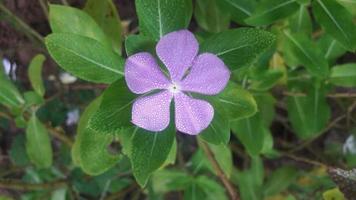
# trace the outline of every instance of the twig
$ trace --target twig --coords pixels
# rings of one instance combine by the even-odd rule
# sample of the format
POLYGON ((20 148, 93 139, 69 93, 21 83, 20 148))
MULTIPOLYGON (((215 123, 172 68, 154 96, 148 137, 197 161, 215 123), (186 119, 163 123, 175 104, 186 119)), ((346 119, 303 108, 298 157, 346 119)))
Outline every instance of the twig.
MULTIPOLYGON (((330 94, 325 95, 329 98, 356 98, 356 93, 332 93, 330 94)), ((283 92, 283 95, 287 96, 291 96, 298 97, 307 96, 307 94, 299 92, 283 92)))
POLYGON ((33 29, 28 25, 24 22, 18 17, 15 15, 1 3, 0 4, 0 11, 4 13, 7 16, 16 24, 23 29, 26 35, 31 38, 33 37, 34 38, 41 42, 43 44, 44 44, 44 40, 42 36, 36 31, 33 29))
POLYGON ((55 128, 51 126, 47 125, 46 127, 50 134, 61 141, 65 144, 70 147, 72 147, 73 143, 74 143, 64 132, 61 128, 55 128))
POLYGON ((306 163, 312 165, 317 166, 326 167, 328 166, 320 162, 316 161, 301 157, 299 157, 289 153, 283 153, 282 155, 289 158, 294 160, 297 161, 306 163))
POLYGON ((238 200, 240 199, 234 187, 230 182, 228 178, 227 178, 225 174, 216 160, 214 155, 213 153, 207 144, 205 144, 205 142, 198 140, 199 145, 201 146, 204 152, 207 156, 217 174, 217 175, 226 188, 230 197, 231 200, 238 200))
POLYGON ((28 183, 17 180, 9 179, 0 179, 0 188, 5 189, 24 190, 26 191, 31 190, 37 190, 54 189, 67 186, 66 185, 66 180, 58 180, 53 182, 43 183, 28 183))
POLYGON ((38 0, 40 5, 42 9, 44 14, 45 14, 45 15, 48 20, 49 15, 48 8, 46 4, 45 0, 38 0))

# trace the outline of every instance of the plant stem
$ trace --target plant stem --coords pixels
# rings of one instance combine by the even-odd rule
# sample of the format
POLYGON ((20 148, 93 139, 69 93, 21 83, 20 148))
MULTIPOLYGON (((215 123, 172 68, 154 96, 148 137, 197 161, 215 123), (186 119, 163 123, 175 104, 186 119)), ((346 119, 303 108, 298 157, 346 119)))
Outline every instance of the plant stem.
POLYGON ((204 141, 198 140, 199 145, 201 146, 204 152, 207 156, 213 167, 217 175, 227 190, 231 200, 238 200, 240 199, 234 187, 226 176, 225 174, 218 163, 212 151, 209 147, 204 141))
POLYGON ((40 5, 42 9, 44 14, 45 14, 45 15, 48 20, 49 15, 48 8, 46 3, 47 1, 45 3, 45 0, 38 0, 40 5))
POLYGON ((43 183, 26 183, 18 180, 8 179, 0 179, 0 188, 5 189, 24 190, 26 191, 31 190, 37 190, 54 189, 67 186, 66 185, 66 180, 58 180, 53 182, 43 183))
POLYGON ((1 3, 0 4, 0 12, 7 16, 10 22, 13 22, 14 25, 17 26, 23 30, 27 36, 31 39, 33 38, 38 40, 42 44, 44 44, 44 40, 42 36, 36 31, 33 29, 18 17, 14 14, 1 3))
MULTIPOLYGON (((331 93, 326 95, 328 96, 326 97, 331 98, 354 98, 356 97, 356 93, 331 93)), ((307 96, 307 94, 299 92, 284 92, 282 93, 286 96, 293 96, 298 97, 307 96)))
POLYGON ((49 126, 46 127, 50 134, 54 137, 58 139, 68 146, 68 147, 72 147, 73 143, 74 143, 64 132, 61 128, 55 128, 51 126, 47 125, 49 126))

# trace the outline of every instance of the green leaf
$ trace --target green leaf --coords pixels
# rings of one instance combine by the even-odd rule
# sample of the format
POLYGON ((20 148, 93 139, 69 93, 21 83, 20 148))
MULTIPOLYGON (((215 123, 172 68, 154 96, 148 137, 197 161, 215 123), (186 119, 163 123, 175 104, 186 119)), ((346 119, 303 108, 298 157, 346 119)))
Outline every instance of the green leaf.
POLYGON ((236 171, 233 172, 233 176, 232 179, 239 187, 240 195, 242 200, 258 200, 262 199, 261 186, 257 185, 256 180, 254 174, 249 170, 245 170, 247 171, 240 172, 236 170, 236 171))
POLYGON ((28 72, 29 79, 33 88, 40 96, 44 96, 45 90, 42 77, 42 71, 43 63, 45 60, 45 56, 41 54, 37 54, 32 60, 29 67, 28 72))
POLYGON ((337 188, 332 188, 334 189, 330 189, 324 192, 323 191, 323 196, 324 200, 345 200, 345 198, 342 192, 337 188))
POLYGON ((308 35, 310 35, 312 31, 312 23, 311 18, 308 11, 307 6, 306 4, 301 4, 297 13, 290 17, 289 22, 291 32, 297 32, 295 33, 301 32, 305 33, 308 35))
POLYGON ((228 178, 231 176, 232 172, 233 165, 232 154, 230 148, 224 144, 217 145, 209 144, 208 145, 212 152, 216 160, 224 173, 228 178))
POLYGON ((332 67, 331 71, 330 80, 331 83, 338 86, 349 87, 356 87, 356 63, 351 63, 347 64, 339 65, 332 67))
MULTIPOLYGON (((309 86, 306 96, 289 96, 287 100, 288 116, 291 122, 292 126, 296 133, 299 138, 304 139, 308 139, 316 136, 324 129, 328 122, 331 114, 330 108, 326 101, 325 94, 325 89, 321 87, 315 86, 309 86)), ((298 92, 301 90, 291 90, 294 92, 298 92)))
POLYGON ((209 143, 217 145, 222 144, 226 144, 229 142, 230 138, 230 131, 229 120, 224 113, 224 110, 219 109, 215 109, 214 114, 214 116, 213 120, 208 127, 199 134, 199 137, 208 142, 209 143))
POLYGON ((98 83, 111 83, 123 76, 123 70, 124 60, 119 56, 107 49, 94 39, 73 34, 63 33, 53 34, 46 37, 46 45, 49 52, 53 59, 65 70, 82 79, 98 83))
POLYGON ((175 31, 181 29, 187 28, 191 17, 192 13, 188 13, 190 10, 191 2, 186 0, 136 0, 135 3, 137 15, 138 15, 140 32, 148 36, 152 37, 156 41, 164 35, 170 32, 175 31))
POLYGON ((206 176, 199 176, 196 178, 191 180, 191 181, 186 187, 184 191, 184 200, 202 200, 200 199, 209 200, 215 200, 217 199, 222 200, 226 200, 228 199, 225 193, 225 188, 223 187, 214 180, 206 176))
POLYGON ((214 98, 213 103, 215 109, 225 113, 224 116, 228 117, 230 121, 231 120, 235 120, 245 118, 251 116, 257 112, 257 106, 255 101, 252 95, 246 90, 245 90, 238 86, 230 82, 227 86, 224 91, 214 98))
POLYGON ((328 64, 322 53, 319 48, 317 48, 316 44, 311 41, 305 34, 292 34, 286 31, 285 30, 286 41, 289 46, 291 50, 293 55, 297 58, 299 63, 303 65, 312 75, 317 77, 324 78, 329 75, 329 69, 328 64))
POLYGON ((109 41, 99 26, 94 20, 93 18, 83 11, 76 8, 65 6, 50 4, 49 9, 49 22, 53 33, 71 33, 80 35, 88 37, 92 39, 96 40, 106 47, 110 47, 111 46, 109 41))
POLYGON ((72 149, 72 156, 74 163, 82 167, 83 171, 91 175, 98 175, 106 171, 116 164, 121 157, 121 153, 111 153, 107 150, 109 146, 116 138, 114 134, 103 134, 87 128, 89 118, 93 115, 99 107, 102 100, 101 96, 92 102, 86 109, 82 115, 78 125, 76 140, 72 149))
POLYGON ((270 89, 275 86, 278 82, 283 76, 284 74, 282 70, 278 69, 269 69, 262 72, 263 73, 255 71, 257 70, 252 71, 252 74, 254 74, 253 80, 251 85, 250 88, 257 91, 266 91, 270 89))
POLYGON ((195 5, 194 16, 199 26, 206 31, 216 33, 226 30, 227 30, 230 24, 230 18, 229 13, 223 11, 220 7, 218 3, 219 0, 196 0, 195 5))
POLYGON ((103 99, 101 104, 99 108, 92 116, 89 121, 89 128, 101 133, 112 134, 117 133, 124 127, 128 127, 132 125, 131 120, 131 106, 136 96, 128 89, 126 85, 125 80, 121 79, 114 83, 108 88, 104 91, 103 95, 103 99))
POLYGON ((26 150, 30 160, 36 167, 43 168, 47 168, 51 166, 52 164, 52 149, 50 139, 48 133, 48 132, 45 127, 38 119, 35 114, 36 113, 33 113, 28 123, 28 125, 26 131, 26 150))
POLYGON ((351 51, 356 51, 356 28, 353 22, 352 15, 344 7, 339 4, 334 0, 315 0, 312 5, 314 12, 313 12, 316 18, 318 23, 324 28, 326 32, 332 36, 348 49, 351 51))
POLYGON ((234 135, 235 135, 244 146, 249 154, 252 156, 257 156, 262 151, 264 144, 264 137, 265 133, 263 124, 263 120, 262 120, 260 115, 257 114, 253 116, 248 118, 242 119, 236 121, 232 121, 230 124, 232 130, 234 135))
POLYGON ((12 162, 15 166, 24 166, 29 165, 29 159, 26 152, 25 145, 25 135, 21 134, 19 134, 15 136, 11 144, 11 148, 9 152, 9 155, 12 162))
POLYGON ((132 134, 131 157, 130 156, 132 167, 133 173, 137 181, 140 186, 144 187, 152 173, 161 167, 167 159, 169 155, 170 151, 175 139, 175 129, 172 122, 168 128, 161 132, 151 132, 141 129, 137 127, 132 134))
POLYGON ((99 1, 97 0, 88 0, 85 5, 84 11, 85 11, 94 18, 94 19, 99 25, 103 30, 107 37, 111 40, 111 44, 113 49, 117 54, 121 54, 121 35, 122 31, 121 22, 118 12, 112 0, 103 0, 99 1))
POLYGON ((246 19, 245 22, 250 25, 257 26, 268 25, 280 19, 282 19, 291 15, 297 11, 299 6, 299 4, 295 1, 297 0, 262 0, 258 5, 252 15, 252 16, 246 19))
POLYGON ((272 173, 266 183, 264 187, 264 193, 266 196, 270 196, 276 194, 283 191, 289 187, 295 180, 297 178, 298 172, 295 168, 289 167, 282 167, 272 173))
POLYGON ((19 92, 18 90, 12 82, 4 75, 0 75, 0 103, 10 108, 18 108, 22 106, 25 102, 22 96, 19 92))
POLYGON ((218 2, 222 5, 222 9, 225 10, 229 12, 231 16, 231 19, 237 23, 241 24, 245 24, 244 20, 252 15, 252 13, 255 8, 256 4, 257 4, 255 0, 223 0, 218 2))
POLYGON ((168 170, 166 169, 164 170, 160 170, 156 172, 152 175, 152 186, 154 191, 158 193, 164 193, 172 191, 176 191, 183 190, 191 181, 192 177, 185 173, 185 172, 172 169, 168 170))
POLYGON ((337 58, 338 58, 344 54, 345 52, 346 54, 346 49, 336 40, 332 37, 326 34, 324 34, 318 41, 318 47, 322 50, 322 54, 323 54, 325 59, 326 59, 331 63, 335 62, 337 58))
POLYGON ((155 48, 156 42, 150 38, 142 35, 130 35, 126 38, 125 43, 125 47, 127 56, 130 56, 136 53, 143 52, 149 52, 153 55, 155 55, 155 48))
POLYGON ((216 34, 203 42, 200 47, 200 52, 208 52, 213 53, 221 58, 224 62, 232 71, 253 64, 260 54, 261 54, 271 46, 275 42, 275 37, 271 33, 261 30, 250 28, 240 28, 226 31, 216 34))

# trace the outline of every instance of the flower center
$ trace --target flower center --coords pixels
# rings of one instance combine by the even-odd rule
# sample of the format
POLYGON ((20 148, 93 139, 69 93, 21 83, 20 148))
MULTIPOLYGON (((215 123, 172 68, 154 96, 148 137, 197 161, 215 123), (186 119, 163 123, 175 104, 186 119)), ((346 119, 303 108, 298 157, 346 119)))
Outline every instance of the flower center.
POLYGON ((169 86, 168 90, 172 93, 176 93, 180 92, 180 86, 178 85, 179 84, 173 83, 169 86))

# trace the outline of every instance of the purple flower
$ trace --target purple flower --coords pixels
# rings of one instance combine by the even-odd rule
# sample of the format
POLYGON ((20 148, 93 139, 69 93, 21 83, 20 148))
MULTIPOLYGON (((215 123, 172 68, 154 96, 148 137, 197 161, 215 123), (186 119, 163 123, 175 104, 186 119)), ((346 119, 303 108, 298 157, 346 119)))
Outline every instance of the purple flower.
POLYGON ((156 47, 156 54, 168 70, 169 78, 165 75, 152 55, 145 52, 135 54, 129 57, 125 64, 125 77, 127 85, 132 92, 138 94, 144 94, 134 102, 132 110, 132 122, 139 127, 151 131, 161 131, 168 127, 170 120, 170 106, 172 101, 174 101, 175 111, 175 126, 181 132, 193 135, 199 134, 203 130, 208 127, 212 120, 214 115, 214 109, 209 103, 203 100, 192 98, 190 93, 198 93, 206 95, 216 95, 224 89, 230 77, 230 72, 221 59, 215 55, 210 53, 203 53, 198 56, 199 45, 196 39, 192 33, 186 30, 179 30, 181 31, 172 32, 161 38, 156 47), (158 91, 154 93, 148 93, 154 91, 158 91))

